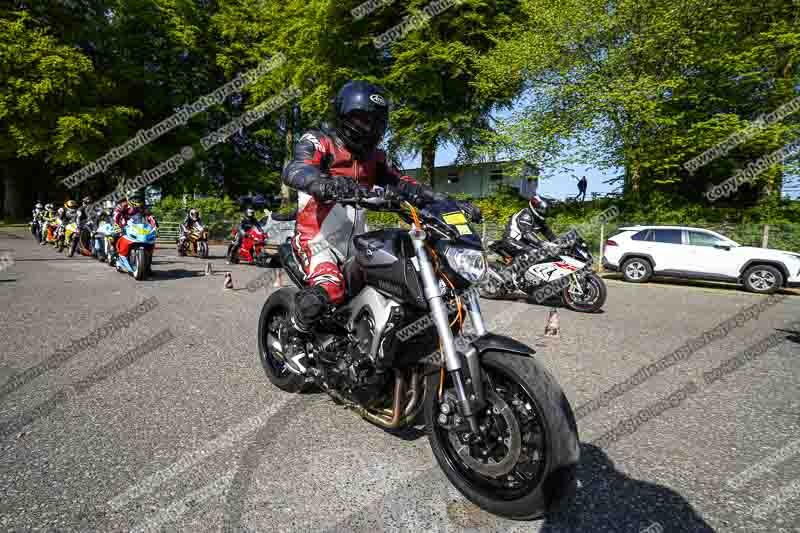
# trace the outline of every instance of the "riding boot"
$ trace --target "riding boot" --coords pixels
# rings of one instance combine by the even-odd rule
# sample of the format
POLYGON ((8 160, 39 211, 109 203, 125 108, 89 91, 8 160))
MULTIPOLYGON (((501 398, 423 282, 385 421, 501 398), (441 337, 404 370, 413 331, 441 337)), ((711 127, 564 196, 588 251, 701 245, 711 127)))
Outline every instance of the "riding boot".
POLYGON ((322 286, 311 286, 300 291, 295 295, 294 311, 290 321, 290 328, 287 337, 286 363, 291 371, 298 374, 305 374, 306 370, 302 362, 305 358, 304 349, 305 340, 311 332, 316 322, 333 306, 327 293, 322 286))

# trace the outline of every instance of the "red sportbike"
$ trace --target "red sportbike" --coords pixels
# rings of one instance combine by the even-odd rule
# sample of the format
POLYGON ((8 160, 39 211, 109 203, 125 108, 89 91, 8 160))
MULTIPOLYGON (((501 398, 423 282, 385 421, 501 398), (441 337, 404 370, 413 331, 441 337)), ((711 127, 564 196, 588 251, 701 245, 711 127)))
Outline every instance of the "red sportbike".
POLYGON ((240 245, 236 245, 235 241, 238 231, 238 227, 233 228, 231 232, 231 238, 233 242, 228 246, 227 257, 229 262, 233 264, 242 262, 262 266, 266 265, 269 259, 266 248, 266 243, 268 234, 254 226, 250 228, 245 232, 240 245))

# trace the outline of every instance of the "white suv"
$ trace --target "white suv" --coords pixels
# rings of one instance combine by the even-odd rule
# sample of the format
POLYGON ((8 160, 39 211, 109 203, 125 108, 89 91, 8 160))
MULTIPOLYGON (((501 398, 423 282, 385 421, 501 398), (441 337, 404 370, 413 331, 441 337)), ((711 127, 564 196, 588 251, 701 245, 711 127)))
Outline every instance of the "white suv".
POLYGON ((636 226, 620 228, 621 232, 606 240, 602 262, 605 269, 616 271, 621 271, 625 280, 638 283, 645 282, 655 275, 731 282, 744 285, 747 290, 758 293, 772 293, 783 287, 800 287, 800 254, 771 249, 743 246, 715 232, 698 228, 674 226, 636 226))

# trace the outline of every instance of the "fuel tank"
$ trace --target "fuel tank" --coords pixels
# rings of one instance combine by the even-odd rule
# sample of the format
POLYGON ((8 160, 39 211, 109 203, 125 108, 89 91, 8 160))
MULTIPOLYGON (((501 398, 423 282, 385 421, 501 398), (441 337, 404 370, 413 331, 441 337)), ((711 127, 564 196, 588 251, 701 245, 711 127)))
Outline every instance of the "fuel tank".
POLYGON ((357 269, 366 284, 399 300, 422 308, 427 307, 418 270, 415 265, 416 259, 412 243, 407 230, 392 228, 363 233, 354 238, 355 252, 354 261, 350 268, 357 269))

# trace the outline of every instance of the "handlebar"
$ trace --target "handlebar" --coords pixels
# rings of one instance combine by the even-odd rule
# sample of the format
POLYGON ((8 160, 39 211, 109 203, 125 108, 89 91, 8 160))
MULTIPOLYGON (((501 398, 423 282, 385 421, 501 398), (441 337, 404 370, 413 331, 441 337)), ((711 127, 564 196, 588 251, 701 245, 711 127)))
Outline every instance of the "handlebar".
POLYGON ((336 200, 343 205, 348 205, 373 209, 388 208, 399 208, 400 199, 394 191, 384 189, 382 194, 381 192, 362 190, 360 194, 350 198, 336 200))

